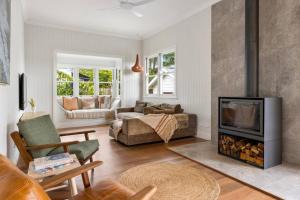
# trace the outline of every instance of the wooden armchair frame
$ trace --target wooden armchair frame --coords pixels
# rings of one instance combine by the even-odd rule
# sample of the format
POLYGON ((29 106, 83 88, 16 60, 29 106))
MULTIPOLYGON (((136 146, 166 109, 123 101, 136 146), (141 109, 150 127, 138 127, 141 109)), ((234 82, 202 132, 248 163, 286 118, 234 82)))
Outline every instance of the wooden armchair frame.
MULTIPOLYGON (((85 188, 89 188, 90 184, 88 176, 83 176, 90 170, 92 170, 97 167, 103 164, 103 162, 101 161, 95 161, 81 166, 77 168, 71 170, 58 175, 53 176, 40 182, 40 184, 44 189, 48 189, 57 185, 63 182, 79 175, 82 175, 83 183, 85 188)), ((150 200, 154 193, 156 192, 157 188, 153 186, 148 186, 129 198, 128 200, 150 200)))
MULTIPOLYGON (((46 144, 40 145, 28 146, 22 136, 19 132, 16 131, 10 134, 12 138, 20 153, 21 157, 27 166, 28 167, 30 162, 33 161, 33 157, 30 151, 35 151, 50 148, 63 147, 64 151, 64 152, 68 152, 68 146, 71 145, 79 143, 79 141, 63 142, 55 144, 46 144)), ((59 133, 60 137, 66 136, 77 135, 84 135, 86 140, 89 140, 89 133, 93 133, 96 131, 94 130, 86 130, 88 131, 84 131, 65 133, 59 133)), ((82 165, 88 161, 93 162, 93 158, 91 157, 99 150, 97 149, 96 151, 92 153, 89 157, 84 160, 79 160, 80 164, 82 165)))

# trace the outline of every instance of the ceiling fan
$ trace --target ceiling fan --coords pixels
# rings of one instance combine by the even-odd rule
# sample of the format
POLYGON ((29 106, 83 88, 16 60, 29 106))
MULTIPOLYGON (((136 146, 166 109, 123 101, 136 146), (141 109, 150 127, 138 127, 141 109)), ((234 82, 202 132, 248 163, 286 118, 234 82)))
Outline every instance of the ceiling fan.
POLYGON ((143 0, 132 2, 134 1, 124 0, 119 0, 119 6, 115 7, 106 8, 100 9, 97 10, 99 11, 103 11, 119 9, 122 10, 120 9, 126 10, 130 12, 137 17, 143 17, 143 14, 134 10, 134 8, 135 8, 139 6, 145 5, 154 1, 156 0, 143 0))

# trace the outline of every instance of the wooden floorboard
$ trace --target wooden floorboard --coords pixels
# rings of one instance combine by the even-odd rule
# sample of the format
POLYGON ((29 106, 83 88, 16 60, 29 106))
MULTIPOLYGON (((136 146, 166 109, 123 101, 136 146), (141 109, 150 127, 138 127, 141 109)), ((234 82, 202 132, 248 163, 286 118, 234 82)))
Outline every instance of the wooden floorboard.
MULTIPOLYGON (((120 174, 130 168, 142 164, 152 162, 168 162, 184 164, 198 168, 198 169, 207 173, 214 177, 220 185, 221 191, 219 198, 221 200, 243 199, 248 200, 266 200, 275 199, 275 198, 235 180, 181 156, 167 149, 168 146, 174 146, 204 141, 198 138, 189 138, 172 141, 168 144, 159 143, 140 145, 129 147, 123 145, 110 138, 108 134, 108 126, 99 126, 95 127, 90 127, 71 129, 65 129, 61 131, 65 131, 94 129, 97 131, 90 135, 90 139, 98 139, 100 144, 100 150, 95 155, 94 160, 100 160, 104 162, 104 164, 96 169, 94 173, 93 182, 95 183, 108 178, 117 180, 120 174)), ((66 191, 59 191, 51 194, 52 199, 62 199, 62 196, 65 196, 66 191)), ((84 136, 70 136, 68 137, 63 137, 63 141, 84 140, 84 136)), ((79 176, 76 178, 78 184, 79 190, 82 190, 82 182, 79 176)))

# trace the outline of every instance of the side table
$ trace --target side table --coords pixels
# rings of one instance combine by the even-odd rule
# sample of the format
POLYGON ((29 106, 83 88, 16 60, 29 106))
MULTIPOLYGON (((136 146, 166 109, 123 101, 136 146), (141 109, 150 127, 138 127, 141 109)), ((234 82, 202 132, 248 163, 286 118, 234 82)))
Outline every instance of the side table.
MULTIPOLYGON (((60 168, 49 171, 44 173, 40 173, 34 170, 34 164, 32 160, 29 164, 28 173, 29 176, 38 181, 44 180, 43 179, 51 176, 60 174, 64 172, 68 171, 81 166, 75 154, 70 155, 72 156, 74 161, 71 163, 67 165, 65 165, 60 168)), ((75 177, 67 181, 69 182, 69 186, 71 191, 71 195, 73 196, 77 194, 78 194, 77 186, 76 184, 75 177)), ((55 188, 51 188, 45 191, 50 191, 55 189, 59 189, 56 187, 55 188)))

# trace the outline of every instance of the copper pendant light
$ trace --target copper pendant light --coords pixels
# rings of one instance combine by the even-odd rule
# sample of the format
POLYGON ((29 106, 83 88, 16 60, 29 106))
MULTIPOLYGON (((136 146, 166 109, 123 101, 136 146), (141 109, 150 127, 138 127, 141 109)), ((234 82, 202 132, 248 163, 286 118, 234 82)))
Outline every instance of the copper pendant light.
POLYGON ((133 72, 143 72, 143 68, 144 67, 140 66, 139 61, 139 56, 137 53, 136 57, 136 61, 133 67, 131 68, 133 72))

